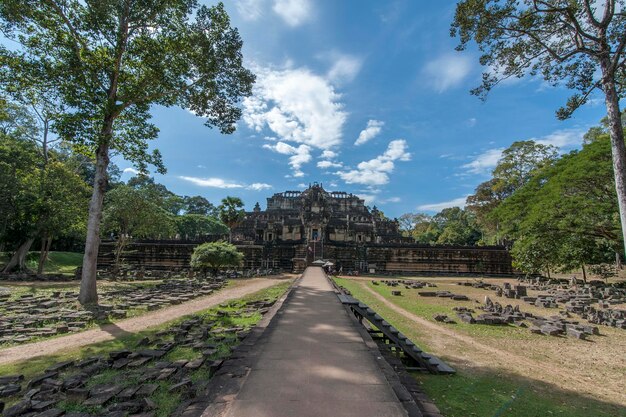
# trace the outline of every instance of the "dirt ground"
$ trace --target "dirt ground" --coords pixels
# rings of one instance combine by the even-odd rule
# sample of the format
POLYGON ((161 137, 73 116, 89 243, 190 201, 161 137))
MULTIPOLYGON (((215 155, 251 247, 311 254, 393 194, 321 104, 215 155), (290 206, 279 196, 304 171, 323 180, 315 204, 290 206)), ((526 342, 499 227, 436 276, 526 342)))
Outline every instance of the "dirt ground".
MULTIPOLYGON (((606 401, 626 406, 626 330, 600 326, 601 335, 591 337, 586 341, 563 337, 553 337, 531 334, 528 329, 518 329, 512 338, 497 334, 498 330, 494 329, 482 334, 460 328, 462 326, 434 322, 430 317, 422 317, 411 312, 382 296, 366 284, 372 278, 356 278, 363 288, 378 300, 404 317, 412 321, 416 329, 435 354, 443 356, 455 365, 471 372, 486 368, 512 374, 533 380, 539 380, 563 389, 606 401)), ((495 302, 514 305, 519 304, 521 310, 546 317, 558 314, 558 309, 546 309, 532 306, 519 300, 495 297, 495 292, 455 284, 465 279, 445 278, 412 278, 416 280, 437 282, 438 290, 446 290, 458 294, 466 294, 473 302, 455 302, 455 305, 477 308, 487 295, 495 302)), ((409 302, 422 303, 452 303, 449 299, 419 297, 416 290, 406 290, 402 287, 403 297, 413 297, 409 302)), ((492 283, 515 282, 510 279, 485 279, 492 283)), ((529 295, 535 295, 539 292, 529 291, 529 295)))
POLYGON ((177 305, 157 310, 135 317, 119 321, 113 324, 102 325, 97 329, 93 329, 78 333, 0 350, 0 364, 4 364, 29 359, 34 357, 54 354, 60 351, 84 346, 103 341, 110 340, 128 333, 137 332, 173 320, 177 318, 210 308, 232 299, 240 298, 293 278, 290 274, 271 278, 258 278, 237 280, 234 284, 211 295, 199 298, 177 305))

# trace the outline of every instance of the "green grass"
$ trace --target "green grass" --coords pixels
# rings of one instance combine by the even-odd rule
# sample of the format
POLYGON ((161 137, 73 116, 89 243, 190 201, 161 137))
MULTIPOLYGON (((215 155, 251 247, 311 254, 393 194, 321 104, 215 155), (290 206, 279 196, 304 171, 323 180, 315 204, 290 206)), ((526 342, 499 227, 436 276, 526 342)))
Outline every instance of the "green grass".
MULTIPOLYGON (((168 322, 141 332, 125 335, 115 339, 75 349, 70 349, 60 354, 33 358, 22 362, 0 365, 0 376, 20 374, 24 375, 26 380, 42 373, 45 369, 58 362, 69 360, 77 360, 93 356, 106 357, 112 350, 134 349, 138 341, 145 337, 153 338, 159 331, 170 328, 192 317, 201 317, 205 322, 216 321, 214 329, 235 326, 249 328, 255 325, 262 316, 258 313, 247 315, 242 314, 242 308, 247 301, 276 300, 287 290, 291 283, 286 282, 265 289, 228 303, 168 322), (229 312, 224 316, 218 315, 217 310, 229 312)), ((168 392, 172 383, 161 380, 159 389, 150 397, 157 405, 156 416, 163 417, 171 415, 181 401, 181 394, 168 392)), ((132 371, 108 369, 91 378, 87 386, 109 383, 119 384, 125 387, 142 383, 132 371)), ((228 357, 232 347, 238 343, 235 334, 226 334, 222 335, 218 333, 212 337, 225 336, 223 340, 213 342, 218 346, 217 352, 208 359, 216 359, 228 357)), ((168 353, 162 360, 173 361, 182 359, 191 360, 200 356, 200 352, 187 347, 177 346, 168 353)), ((93 414, 101 413, 102 409, 98 407, 87 408, 75 403, 66 401, 59 404, 60 408, 69 411, 81 411, 93 414)), ((189 375, 193 382, 205 384, 209 381, 209 370, 205 366, 189 375)), ((7 402, 7 406, 17 401, 16 397, 7 402)), ((162 340, 169 339, 165 336, 162 340)))
POLYGON ((402 285, 394 288, 381 283, 377 285, 367 282, 367 286, 395 304, 412 313, 435 323, 434 314, 444 314, 456 321, 454 329, 475 337, 486 338, 527 339, 542 338, 542 335, 534 335, 526 329, 511 325, 497 326, 482 324, 472 324, 461 322, 457 317, 453 307, 467 307, 476 311, 475 316, 483 312, 477 309, 477 304, 470 301, 457 301, 443 297, 422 297, 417 294, 421 291, 447 290, 453 293, 459 287, 455 285, 444 285, 444 288, 405 289, 402 285), (391 290, 402 290, 402 296, 391 296, 391 290))
MULTIPOLYGON (((553 416, 576 417, 626 417, 626 409, 617 405, 606 403, 535 380, 489 368, 457 369, 457 374, 448 376, 415 373, 414 376, 445 417, 536 417, 553 416)), ((440 356, 445 360, 445 352, 435 352, 421 333, 417 331, 412 321, 392 310, 367 291, 357 282, 346 279, 335 278, 336 282, 350 291, 354 297, 367 304, 391 324, 425 350, 440 356)), ((432 306, 411 305, 406 309, 424 318, 430 318, 435 312, 448 313, 445 307, 437 309, 432 306)), ((394 297, 390 295, 390 289, 382 285, 371 287, 401 307, 406 304, 405 297, 394 297)), ((507 328, 495 328, 497 332, 507 328)), ((402 289, 403 295, 408 290, 402 289)))
MULTIPOLYGON (((73 276, 76 268, 82 265, 83 257, 83 253, 65 252, 58 252, 54 251, 49 253, 48 259, 44 266, 44 272, 52 274, 62 274, 70 276, 73 276)), ((35 271, 37 270, 40 251, 32 251, 27 255, 26 265, 30 270, 35 271)), ((9 254, 5 252, 0 254, 0 265, 5 265, 9 260, 9 254)))

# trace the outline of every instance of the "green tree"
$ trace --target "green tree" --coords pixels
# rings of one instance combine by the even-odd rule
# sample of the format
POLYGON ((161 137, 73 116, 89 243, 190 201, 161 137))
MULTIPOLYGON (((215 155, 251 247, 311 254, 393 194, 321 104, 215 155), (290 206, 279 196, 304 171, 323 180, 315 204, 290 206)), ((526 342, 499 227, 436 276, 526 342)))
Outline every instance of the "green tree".
POLYGON ((194 250, 191 257, 190 266, 195 269, 202 271, 205 277, 210 269, 214 274, 217 274, 222 267, 235 267, 240 266, 243 259, 243 254, 237 250, 235 246, 229 243, 219 241, 215 242, 205 243, 197 246, 194 250))
POLYGON ((186 214, 197 214, 214 217, 219 217, 219 213, 216 207, 210 202, 205 198, 201 196, 184 196, 183 199, 183 209, 186 214))
POLYGON ((437 227, 440 232, 435 243, 449 245, 475 245, 480 239, 480 232, 476 227, 474 218, 472 214, 458 207, 454 207, 444 209, 433 217, 433 222, 437 227))
POLYGON ((224 235, 228 233, 229 228, 215 218, 199 214, 186 214, 176 217, 176 224, 178 232, 182 237, 192 238, 190 239, 211 235, 224 235))
POLYGON ((463 0, 458 3, 450 34, 460 38, 459 50, 463 50, 473 39, 481 52, 480 63, 489 70, 483 74, 482 85, 471 91, 484 99, 487 93, 502 80, 512 77, 534 76, 540 74, 551 85, 562 85, 577 91, 568 100, 566 105, 557 111, 557 118, 566 119, 579 107, 585 104, 595 90, 599 89, 603 94, 607 111, 608 129, 611 141, 613 172, 621 220, 622 238, 626 237, 626 148, 620 110, 620 99, 623 95, 626 77, 626 23, 625 2, 621 0, 607 0, 600 2, 585 0, 463 0))
POLYGON ((115 269, 119 268, 121 258, 126 247, 134 238, 140 238, 170 236, 174 233, 175 228, 173 216, 153 201, 149 193, 126 185, 119 185, 110 191, 107 195, 103 219, 103 232, 114 234, 116 239, 115 260, 115 269))
POLYGON ((555 147, 537 143, 533 141, 517 141, 502 152, 502 157, 492 172, 493 178, 480 184, 473 195, 468 196, 466 209, 475 215, 477 225, 479 225, 487 240, 497 243, 503 242, 500 224, 490 214, 502 201, 529 182, 532 177, 543 168, 553 163, 557 158, 558 154, 555 147))
POLYGON ((581 151, 574 151, 541 170, 527 184, 505 200, 492 213, 505 228, 504 233, 514 239, 513 255, 522 265, 550 266, 554 269, 567 270, 582 268, 586 265, 610 261, 622 246, 616 193, 613 183, 611 149, 609 137, 605 136, 584 146, 581 151))
POLYGON ((141 190, 156 204, 173 215, 178 215, 184 207, 184 202, 182 197, 168 190, 166 186, 155 182, 154 178, 141 174, 140 174, 129 179, 127 185, 136 189, 141 190))
POLYGON ((240 198, 229 196, 222 199, 220 206, 218 207, 221 222, 229 227, 229 242, 232 242, 232 232, 233 228, 240 224, 245 218, 244 204, 240 198))
POLYGON ((3 197, 0 207, 0 218, 4 219, 0 227, 0 240, 17 248, 3 271, 7 272, 17 269, 21 270, 25 269, 26 256, 36 238, 41 236, 42 244, 38 269, 41 274, 54 236, 62 236, 83 230, 87 205, 87 185, 68 167, 52 158, 46 165, 40 166, 41 158, 35 143, 0 135, 0 191, 3 197))
POLYGON ((250 94, 254 76, 242 64, 242 42, 236 29, 231 28, 229 18, 221 3, 213 7, 199 6, 195 0, 142 1, 116 0, 87 1, 73 0, 3 0, 0 4, 0 23, 3 34, 21 46, 16 50, 0 48, 0 83, 7 91, 16 91, 15 84, 7 86, 19 73, 21 82, 41 73, 57 91, 60 102, 68 107, 57 120, 55 129, 61 137, 77 144, 96 161, 94 188, 90 204, 82 279, 79 299, 82 304, 97 303, 96 274, 100 224, 104 195, 107 188, 107 169, 112 151, 119 152, 127 159, 135 162, 140 171, 145 172, 148 164, 154 164, 160 172, 164 171, 159 152, 148 151, 147 141, 157 137, 159 131, 150 121, 150 105, 181 106, 204 118, 207 126, 216 126, 224 133, 232 133, 241 114, 238 104, 241 98, 250 94))

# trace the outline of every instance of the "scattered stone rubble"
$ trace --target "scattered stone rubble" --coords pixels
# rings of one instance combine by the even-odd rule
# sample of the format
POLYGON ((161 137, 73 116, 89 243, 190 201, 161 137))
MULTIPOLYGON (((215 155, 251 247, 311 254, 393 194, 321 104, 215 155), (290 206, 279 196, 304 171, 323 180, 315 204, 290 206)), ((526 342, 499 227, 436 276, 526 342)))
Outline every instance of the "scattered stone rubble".
POLYGON ((169 280, 154 286, 138 286, 134 289, 104 289, 100 296, 102 305, 83 310, 77 303, 77 293, 72 291, 59 291, 37 295, 25 293, 13 298, 10 292, 0 292, 0 344, 7 343, 17 344, 27 342, 35 338, 47 337, 82 330, 92 322, 124 318, 130 309, 145 309, 150 311, 210 294, 224 285, 224 281, 169 280))
POLYGON ((590 325, 581 325, 578 321, 568 320, 569 316, 568 313, 563 314, 546 318, 534 315, 528 312, 522 312, 518 305, 514 306, 509 305, 503 306, 498 302, 494 302, 486 295, 485 304, 480 308, 486 312, 475 317, 473 316, 474 310, 468 309, 464 307, 455 307, 454 309, 459 319, 463 322, 473 324, 504 325, 512 324, 521 327, 528 327, 525 322, 530 322, 532 325, 530 329, 532 333, 554 336, 558 336, 565 335, 579 339, 584 339, 589 335, 596 335, 600 333, 598 327, 590 325))
POLYGON ((248 335, 249 329, 241 327, 222 327, 228 320, 218 321, 216 317, 248 317, 257 312, 264 314, 273 306, 273 301, 246 302, 244 309, 235 312, 218 310, 217 315, 191 318, 175 326, 157 333, 153 339, 145 338, 138 342, 135 349, 110 352, 107 357, 95 356, 80 360, 57 363, 47 369, 40 375, 26 381, 22 375, 0 376, 0 414, 7 403, 11 405, 4 410, 3 417, 27 416, 32 417, 88 417, 92 415, 115 417, 123 417, 128 415, 146 417, 154 416, 156 404, 151 398, 155 393, 181 394, 183 400, 193 398, 202 391, 207 382, 207 378, 201 378, 196 382, 191 378, 194 372, 204 369, 211 375, 222 365, 224 353, 248 335), (167 353, 178 347, 191 348, 196 354, 196 359, 168 361, 167 353), (123 370, 123 377, 106 382, 108 373, 115 370, 123 370), (90 409, 94 414, 83 412, 65 412, 67 408, 90 409))
POLYGON ((609 286, 600 281, 592 281, 587 284, 580 285, 572 280, 569 285, 558 281, 553 284, 536 282, 527 288, 544 292, 534 297, 528 296, 526 292, 526 286, 518 285, 513 287, 506 282, 502 288, 496 288, 496 295, 511 298, 516 298, 538 307, 547 308, 558 308, 562 305, 567 313, 577 314, 591 323, 626 329, 626 308, 617 308, 613 306, 626 303, 626 289, 609 286))

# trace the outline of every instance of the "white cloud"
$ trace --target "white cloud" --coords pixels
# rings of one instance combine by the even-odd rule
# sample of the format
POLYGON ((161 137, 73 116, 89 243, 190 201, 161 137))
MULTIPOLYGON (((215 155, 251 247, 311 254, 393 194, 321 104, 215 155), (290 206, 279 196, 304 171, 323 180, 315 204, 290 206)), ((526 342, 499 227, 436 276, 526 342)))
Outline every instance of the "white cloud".
POLYGON ((298 26, 307 21, 312 17, 312 5, 310 0, 274 0, 273 10, 290 26, 294 27, 298 26))
POLYGON ((470 162, 461 166, 464 168, 471 174, 486 174, 492 171, 496 166, 499 160, 501 159, 504 148, 496 148, 494 149, 490 149, 477 156, 470 162))
POLYGON ((358 197, 364 200, 365 205, 370 205, 376 201, 376 197, 378 197, 374 194, 357 194, 358 197))
POLYGON ((343 164, 339 162, 334 162, 325 160, 317 162, 317 167, 320 168, 324 169, 329 168, 339 168, 343 166, 343 164))
POLYGON ((236 0, 236 7, 239 14, 244 20, 252 21, 257 20, 261 17, 264 0, 236 0))
POLYGON ((571 149, 578 146, 582 143, 585 131, 580 129, 565 129, 561 130, 558 130, 545 136, 538 138, 532 138, 528 139, 540 144, 554 146, 562 150, 571 149))
POLYGON ((273 188, 272 185, 264 183, 253 183, 249 185, 242 184, 235 182, 227 181, 223 179, 214 177, 210 178, 204 178, 188 176, 179 176, 179 178, 192 183, 199 186, 204 187, 224 189, 235 189, 244 188, 257 191, 269 189, 273 188))
POLYGON ((354 145, 358 146, 365 143, 369 141, 375 137, 381 132, 384 122, 376 120, 368 120, 367 124, 365 129, 361 131, 357 139, 354 144, 354 145))
POLYGON ((410 160, 411 155, 407 151, 408 146, 405 140, 399 139, 390 142, 386 151, 381 155, 368 161, 364 161, 358 164, 356 169, 345 171, 340 171, 336 173, 341 178, 348 184, 362 184, 370 186, 378 186, 387 184, 389 181, 389 174, 395 169, 395 160, 406 161, 410 160))
POLYGON ((401 201, 401 198, 397 197, 391 197, 384 200, 385 203, 397 203, 401 201))
POLYGON ((324 150, 322 156, 326 158, 338 155, 331 149, 341 143, 342 129, 347 117, 342 104, 338 102, 339 96, 327 80, 305 68, 296 69, 276 70, 259 68, 253 96, 245 99, 243 119, 247 126, 259 132, 266 128, 272 131, 280 141, 276 146, 263 145, 267 148, 283 154, 293 155, 289 164, 301 174, 300 167, 311 160, 310 151, 314 148, 324 150), (302 145, 297 148, 285 142, 294 142, 302 145))
POLYGON ((140 171, 136 169, 131 167, 126 167, 128 168, 124 168, 122 172, 125 173, 129 173, 135 175, 139 174, 140 172, 140 171))
MULTIPOLYGON (((533 137, 525 140, 533 141, 539 144, 554 146, 562 152, 578 147, 582 143, 585 130, 579 129, 562 129, 541 137, 533 137)), ((497 165, 505 148, 494 148, 489 149, 475 157, 472 161, 461 166, 470 174, 489 174, 497 165)))
POLYGON ((254 183, 245 188, 252 190, 259 191, 273 188, 272 185, 264 183, 254 183))
POLYGON ((324 150, 321 155, 320 158, 328 159, 332 159, 338 156, 338 153, 330 150, 324 150))
POLYGON ((466 123, 468 127, 474 127, 476 125, 477 121, 477 119, 475 118, 469 118, 466 123))
POLYGON ((363 61, 361 58, 351 55, 338 53, 334 52, 334 53, 329 54, 329 59, 334 63, 328 72, 326 78, 332 81, 339 83, 352 81, 360 71, 363 61))
POLYGON ((304 175, 301 170, 301 166, 311 161, 312 157, 310 153, 312 148, 306 145, 301 145, 297 147, 292 146, 283 142, 279 142, 275 145, 266 144, 262 147, 284 155, 291 155, 288 162, 294 171, 293 177, 300 177, 304 175))
POLYGON ((444 202, 428 204, 424 204, 417 207, 418 210, 438 212, 446 208, 457 207, 464 208, 466 203, 467 196, 444 202))
POLYGON ((219 178, 204 178, 185 176, 179 176, 179 178, 192 183, 199 186, 205 187, 225 189, 244 188, 244 186, 240 184, 233 182, 229 182, 223 179, 219 178))
POLYGON ((470 57, 464 55, 454 54, 445 54, 427 63, 422 73, 427 77, 427 84, 432 86, 437 92, 441 93, 460 84, 470 72, 472 67, 472 61, 470 57))

